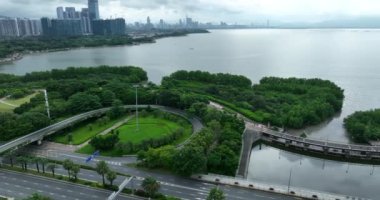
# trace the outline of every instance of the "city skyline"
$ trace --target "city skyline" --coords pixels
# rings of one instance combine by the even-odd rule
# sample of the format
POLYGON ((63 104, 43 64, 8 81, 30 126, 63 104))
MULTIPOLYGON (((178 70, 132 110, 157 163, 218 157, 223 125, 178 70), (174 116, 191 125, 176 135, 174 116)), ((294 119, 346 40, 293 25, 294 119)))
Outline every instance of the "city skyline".
MULTIPOLYGON (((256 22, 265 22, 268 18, 272 21, 292 23, 301 22, 313 23, 330 20, 343 20, 365 17, 379 17, 380 2, 373 0, 366 0, 362 1, 354 0, 335 0, 331 1, 323 0, 292 0, 282 1, 270 0, 266 1, 254 0, 239 0, 235 1, 227 0, 190 0, 186 1, 160 0, 138 0, 124 1, 118 0, 106 1, 99 0, 100 18, 114 18, 121 17, 126 19, 128 23, 141 22, 145 21, 147 14, 153 19, 151 23, 158 23, 160 19, 173 23, 187 15, 195 17, 204 23, 209 22, 218 23, 222 21, 229 23, 235 23, 250 24, 256 22)), ((25 17, 30 18, 51 17, 55 16, 54 9, 59 6, 68 7, 87 7, 87 0, 81 0, 76 1, 70 0, 57 0, 51 1, 41 0, 23 1, 0 2, 0 15, 12 17, 25 17)))

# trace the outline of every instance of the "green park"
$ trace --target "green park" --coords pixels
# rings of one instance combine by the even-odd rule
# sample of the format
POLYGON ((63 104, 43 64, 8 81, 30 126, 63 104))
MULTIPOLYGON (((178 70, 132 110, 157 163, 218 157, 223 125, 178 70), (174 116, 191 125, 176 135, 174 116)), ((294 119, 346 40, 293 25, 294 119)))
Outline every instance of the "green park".
POLYGON ((30 102, 30 100, 38 94, 38 92, 34 92, 34 93, 28 95, 20 98, 5 97, 1 99, 0 100, 0 112, 11 112, 16 108, 22 105, 23 104, 30 102))
MULTIPOLYGON (((344 98, 344 90, 331 81, 319 79, 285 78, 265 77, 256 84, 246 77, 228 74, 215 74, 199 71, 178 71, 162 79, 160 86, 148 81, 147 72, 137 67, 119 67, 102 66, 90 68, 82 67, 31 73, 21 76, 0 74, 0 94, 2 98, 15 94, 16 98, 11 103, 23 103, 11 112, 1 112, 0 141, 9 141, 76 115, 103 108, 110 108, 106 113, 75 124, 54 134, 47 139, 58 143, 75 145, 78 153, 91 154, 98 150, 105 156, 137 155, 140 167, 157 168, 169 170, 181 175, 188 176, 195 173, 205 172, 229 175, 235 174, 239 161, 242 143, 242 135, 245 126, 243 120, 235 116, 237 112, 256 122, 289 129, 299 129, 322 123, 341 111, 344 98), (141 85, 138 89, 138 100, 140 105, 161 105, 181 110, 189 115, 198 117, 205 127, 193 136, 193 127, 187 120, 180 116, 149 107, 139 110, 139 116, 137 121, 134 109, 124 107, 123 105, 134 105, 136 101, 136 85, 141 85), (30 96, 35 88, 45 88, 48 92, 51 117, 46 116, 44 95, 40 93, 30 96), (219 110, 209 106, 211 100, 224 106, 225 110, 219 110)), ((377 120, 368 120, 368 118, 377 119, 378 113, 362 115, 354 115, 352 120, 346 119, 346 127, 354 138, 363 142, 377 137, 368 133, 377 132, 377 120)))

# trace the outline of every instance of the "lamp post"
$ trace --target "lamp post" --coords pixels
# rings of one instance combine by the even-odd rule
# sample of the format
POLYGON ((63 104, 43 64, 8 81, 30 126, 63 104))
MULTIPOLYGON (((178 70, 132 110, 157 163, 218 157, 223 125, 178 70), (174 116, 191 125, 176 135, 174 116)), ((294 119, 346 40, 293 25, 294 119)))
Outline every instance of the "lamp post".
POLYGON ((290 171, 288 185, 288 193, 290 193, 290 187, 292 175, 292 169, 291 167, 290 171))
POLYGON ((135 88, 136 105, 136 132, 139 131, 139 127, 138 112, 138 88, 139 86, 137 85, 132 86, 135 88))
POLYGON ((49 119, 51 118, 50 113, 49 105, 48 98, 47 90, 45 90, 47 89, 43 90, 45 98, 45 104, 47 111, 47 115, 49 119))

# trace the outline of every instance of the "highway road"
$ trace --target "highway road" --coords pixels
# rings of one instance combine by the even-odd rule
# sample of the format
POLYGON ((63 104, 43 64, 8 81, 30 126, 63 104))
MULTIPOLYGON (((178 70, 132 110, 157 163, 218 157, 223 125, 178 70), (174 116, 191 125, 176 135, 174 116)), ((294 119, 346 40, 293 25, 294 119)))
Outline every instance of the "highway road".
MULTIPOLYGON (((0 194, 3 195, 13 197, 17 199, 22 199, 34 193, 37 193, 51 197, 55 200, 85 200, 89 199, 94 200, 104 200, 112 193, 109 191, 100 189, 96 189, 72 183, 69 183, 57 180, 20 173, 0 169, 0 194)), ((118 200, 137 199, 142 199, 122 195, 117 198, 118 200)))
MULTIPOLYGON (((77 164, 86 165, 94 167, 99 160, 103 160, 107 162, 112 170, 122 173, 135 176, 138 178, 133 183, 133 188, 136 188, 140 184, 144 177, 152 176, 162 183, 161 192, 166 195, 170 195, 178 197, 182 199, 189 200, 197 199, 198 200, 205 199, 212 188, 216 187, 216 185, 178 176, 168 173, 160 171, 161 172, 147 171, 126 166, 127 163, 136 163, 136 158, 134 157, 115 158, 103 157, 99 157, 89 163, 85 163, 85 159, 89 156, 76 153, 66 152, 55 152, 51 151, 47 154, 50 159, 59 160, 70 159, 77 164)), ((264 192, 236 187, 219 185, 219 187, 226 193, 227 199, 236 200, 249 200, 253 199, 262 200, 283 200, 294 199, 294 198, 272 193, 264 192)), ((92 171, 82 169, 79 175, 79 178, 101 182, 101 178, 99 175, 92 171)), ((119 177, 115 182, 117 184, 121 183, 124 179, 123 177, 119 177)), ((58 173, 66 174, 67 172, 62 169, 57 169, 58 173)), ((126 187, 132 187, 130 184, 126 187)), ((32 148, 28 151, 32 152, 32 148)))
MULTIPOLYGON (((161 191, 165 194, 191 200, 194 199, 200 200, 206 198, 211 188, 215 187, 215 185, 181 177, 176 176, 168 173, 160 172, 144 171, 140 169, 125 166, 125 164, 136 162, 135 157, 119 158, 100 157, 99 159, 86 164, 93 167, 100 158, 110 164, 110 168, 115 171, 132 175, 137 177, 136 186, 145 177, 151 176, 160 181, 162 186, 161 191)), ((66 193, 63 192, 59 193, 59 189, 54 190, 49 188, 52 181, 34 177, 25 175, 25 183, 22 175, 8 172, 2 172, 3 180, 0 185, 4 187, 2 192, 10 192, 20 196, 32 193, 28 190, 35 191, 40 191, 61 195, 60 199, 65 199, 66 193), (32 190, 31 186, 26 185, 34 185, 32 190), (38 184, 33 184, 35 180, 38 184), (23 185, 19 184, 26 183, 23 185)), ((84 119, 106 112, 108 108, 81 114, 68 119, 5 144, 0 147, 0 152, 22 145, 39 140, 45 136, 53 133, 84 119)), ((253 190, 227 186, 219 186, 226 193, 227 199, 236 200, 252 199, 263 200, 273 200, 277 199, 286 200, 292 198, 281 195, 253 190)), ((68 158, 79 164, 83 164, 88 155, 83 155, 70 152, 55 151, 45 152, 49 158, 57 160, 63 160, 68 158)), ((99 181, 100 177, 94 172, 82 169, 78 177, 90 180, 99 181)), ((95 197, 89 196, 85 197, 77 196, 83 188, 75 185, 71 186, 68 185, 70 191, 76 191, 70 199, 94 199, 95 197)), ((168 107, 158 106, 152 106, 152 108, 156 108, 179 115, 187 115, 182 111, 168 107)), ((197 117, 189 119, 193 125, 193 129, 194 133, 198 132, 203 126, 197 117)), ((81 192, 93 195, 103 199, 107 196, 105 191, 95 190, 98 192, 81 192)), ((57 188, 61 188, 63 182, 52 184, 57 188), (62 184, 57 187, 55 184, 62 184)), ((57 169, 58 173, 67 173, 62 169, 57 169)), ((123 180, 121 176, 115 183, 119 183, 123 180)), ((146 107, 146 105, 140 105, 139 107, 146 107)), ((125 106, 131 108, 135 106, 125 106)))

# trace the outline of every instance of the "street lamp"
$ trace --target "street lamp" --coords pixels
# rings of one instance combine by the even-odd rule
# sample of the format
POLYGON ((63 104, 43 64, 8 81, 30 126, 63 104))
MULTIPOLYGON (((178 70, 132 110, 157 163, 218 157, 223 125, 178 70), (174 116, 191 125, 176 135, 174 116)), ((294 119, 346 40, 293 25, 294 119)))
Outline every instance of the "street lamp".
POLYGON ((139 85, 135 85, 133 86, 135 89, 136 103, 136 131, 139 131, 139 127, 138 112, 138 89, 139 85))
POLYGON ((288 193, 290 193, 290 187, 292 175, 292 169, 291 167, 290 171, 288 185, 288 193))
POLYGON ((45 105, 47 110, 47 114, 49 119, 51 118, 50 113, 49 105, 48 98, 47 90, 45 90, 47 89, 43 90, 45 98, 45 105))

